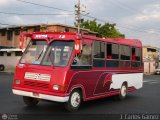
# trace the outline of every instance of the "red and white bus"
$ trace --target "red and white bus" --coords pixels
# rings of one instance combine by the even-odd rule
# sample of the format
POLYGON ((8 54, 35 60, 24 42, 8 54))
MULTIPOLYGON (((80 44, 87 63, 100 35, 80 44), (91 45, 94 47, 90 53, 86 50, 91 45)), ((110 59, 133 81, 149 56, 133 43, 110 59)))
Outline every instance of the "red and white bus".
POLYGON ((33 106, 37 104, 41 100, 46 100, 65 103, 65 107, 70 111, 75 111, 79 108, 82 101, 86 101, 112 96, 116 96, 123 100, 126 96, 127 92, 131 92, 141 88, 143 85, 143 73, 142 50, 142 44, 139 40, 131 39, 108 39, 98 38, 93 36, 81 35, 79 34, 66 32, 62 33, 46 33, 41 32, 23 35, 22 36, 30 37, 30 41, 19 62, 16 67, 15 75, 13 85, 13 93, 19 95, 23 96, 24 103, 29 106, 33 106))

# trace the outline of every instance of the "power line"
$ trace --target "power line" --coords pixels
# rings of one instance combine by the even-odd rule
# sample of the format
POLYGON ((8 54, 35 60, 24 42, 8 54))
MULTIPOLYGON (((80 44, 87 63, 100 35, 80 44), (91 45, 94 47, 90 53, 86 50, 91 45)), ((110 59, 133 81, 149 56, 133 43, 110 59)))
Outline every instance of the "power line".
POLYGON ((0 23, 0 27, 0 28, 4 28, 2 27, 1 26, 4 26, 13 27, 17 25, 13 25, 5 23, 0 23))
MULTIPOLYGON (((139 10, 132 7, 130 7, 126 4, 125 3, 118 0, 116 2, 111 0, 108 0, 111 2, 115 5, 123 9, 127 9, 131 12, 134 13, 138 14, 136 13, 143 15, 147 15, 141 11, 139 11, 139 10)), ((152 1, 151 3, 150 1, 150 4, 154 2, 156 1, 152 1)), ((160 32, 160 28, 155 28, 154 26, 155 29, 159 29, 160 32)), ((147 27, 146 29, 148 29, 147 27)), ((126 25, 127 25, 127 24, 126 23, 126 25)))
MULTIPOLYGON (((124 29, 125 29, 137 32, 145 33, 149 34, 153 34, 160 35, 157 33, 148 33, 146 30, 142 29, 130 28, 133 26, 126 27, 121 25, 117 25, 120 27, 124 29)), ((108 23, 106 21, 92 16, 86 15, 82 15, 84 16, 95 19, 101 22, 106 23, 108 23)))
MULTIPOLYGON (((53 7, 49 6, 36 3, 24 1, 25 0, 15 0, 21 2, 28 4, 30 4, 43 7, 54 9, 62 11, 73 12, 75 11, 71 11, 59 8, 55 7, 53 7)), ((128 29, 133 31, 133 30, 137 32, 137 31, 140 32, 145 32, 146 34, 146 31, 144 30, 130 28, 119 25, 121 28, 128 29)), ((92 16, 81 14, 84 16, 95 19, 102 22, 106 23, 106 21, 92 16)), ((11 14, 24 15, 45 15, 43 14, 27 14, 13 13, 8 13, 7 14, 11 14)), ((123 7, 120 5, 119 4, 120 7, 124 8, 126 7, 123 7)), ((47 14, 50 15, 56 15, 54 14, 47 14)), ((112 3, 116 4, 113 2, 112 2, 112 3)), ((5 13, 3 13, 5 14, 7 13, 5 13)))
POLYGON ((12 25, 4 23, 0 23, 0 25, 5 25, 12 26, 12 25))
POLYGON ((55 7, 53 7, 49 6, 36 3, 26 1, 22 0, 17 0, 15 1, 22 2, 27 4, 31 4, 34 5, 48 8, 53 9, 60 10, 61 11, 74 12, 74 11, 67 10, 55 7))
POLYGON ((137 12, 141 14, 143 14, 141 12, 136 9, 129 7, 125 4, 117 0, 116 2, 111 0, 109 0, 111 3, 123 9, 125 9, 133 13, 137 13, 137 12), (117 2, 118 2, 118 3, 117 4, 117 2))
POLYGON ((16 15, 29 16, 36 16, 34 15, 39 16, 46 16, 59 15, 75 15, 73 14, 61 14, 57 13, 51 14, 45 13, 41 14, 43 13, 39 14, 35 13, 37 14, 24 13, 18 13, 4 12, 0 12, 0 14, 5 14, 12 15, 16 15))
MULTIPOLYGON (((17 1, 25 3, 39 6, 44 7, 55 9, 63 11, 71 12, 75 12, 73 11, 71 11, 59 8, 49 6, 36 3, 24 1, 25 0, 15 0, 17 1)), ((106 21, 93 17, 94 16, 84 15, 83 14, 81 15, 91 18, 99 20, 97 21, 105 22, 106 24, 106 21)), ((125 8, 127 7, 119 1, 119 3, 121 3, 121 5, 119 4, 116 4, 120 6, 118 7, 125 8), (121 6, 122 4, 123 6, 121 6), (125 7, 123 7, 124 5, 125 7)), ((18 14, 21 15, 45 15, 43 14, 18 14)), ((133 9, 131 9, 128 7, 129 10, 133 12, 135 12, 135 10, 133 9)), ((56 15, 54 14, 47 14, 50 15, 56 15)), ((112 0, 111 2, 114 4, 115 4, 112 0)), ((126 29, 127 29, 127 28, 126 27, 126 29)))
MULTIPOLYGON (((41 14, 37 14, 23 13, 12 13, 4 12, 0 12, 0 14, 6 14, 11 15, 15 15, 28 16, 48 16, 59 15, 63 15, 61 16, 66 15, 75 15, 73 14, 55 14, 57 13, 53 14, 47 14, 45 13, 41 14)), ((106 21, 96 18, 92 16, 87 16, 87 17, 95 19, 102 22, 106 22, 106 21)), ((134 27, 138 28, 136 27, 138 26, 132 26, 125 24, 123 25, 131 27, 133 28, 134 27)), ((145 30, 150 29, 148 28, 144 28, 146 29, 142 29, 145 30)), ((159 32, 160 30, 159 30, 156 28, 159 32)), ((135 29, 138 30, 140 29, 135 29)), ((84 16, 86 16, 85 14, 84 16)))

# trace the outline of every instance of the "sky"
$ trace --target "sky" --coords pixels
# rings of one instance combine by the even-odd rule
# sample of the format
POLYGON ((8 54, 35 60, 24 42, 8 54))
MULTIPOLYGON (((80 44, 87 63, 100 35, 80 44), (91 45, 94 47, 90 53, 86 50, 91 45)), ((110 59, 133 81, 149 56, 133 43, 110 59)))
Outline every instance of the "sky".
MULTIPOLYGON (((125 34, 126 38, 139 39, 142 41, 143 45, 149 45, 154 46, 160 48, 160 0, 81 0, 81 4, 86 7, 84 14, 97 18, 97 22, 103 24, 106 22, 112 23, 116 23, 117 28, 121 33, 125 34)), ((40 24, 61 24, 74 25, 75 20, 74 9, 75 4, 77 4, 78 0, 22 0, 0 0, 0 27, 4 27, 7 25, 17 25, 40 24), (18 15, 20 14, 39 14, 37 15, 18 15), (27 2, 39 4, 42 6, 33 4, 25 3, 27 2), (9 13, 17 13, 15 14, 7 14, 9 13)), ((90 19, 94 19, 82 16, 85 20, 90 19)))

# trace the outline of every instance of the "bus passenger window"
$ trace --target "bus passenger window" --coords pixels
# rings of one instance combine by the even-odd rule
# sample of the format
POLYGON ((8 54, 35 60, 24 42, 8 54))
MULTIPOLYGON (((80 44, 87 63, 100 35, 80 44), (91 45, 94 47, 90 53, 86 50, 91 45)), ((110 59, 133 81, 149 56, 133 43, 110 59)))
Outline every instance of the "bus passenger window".
POLYGON ((106 46, 106 51, 107 55, 106 60, 107 58, 106 63, 106 67, 109 68, 118 68, 119 66, 119 45, 114 43, 107 43, 106 46))
POLYGON ((136 59, 136 57, 135 48, 132 48, 132 61, 135 61, 136 59))
POLYGON ((136 61, 140 61, 141 59, 141 49, 140 48, 136 48, 136 61))
POLYGON ((130 46, 124 45, 120 45, 120 62, 119 67, 122 68, 130 68, 131 66, 131 55, 132 51, 130 50, 132 50, 130 46))
POLYGON ((100 41, 95 41, 94 44, 94 58, 105 58, 105 43, 100 41))
POLYGON ((96 67, 101 68, 105 67, 105 42, 98 41, 94 41, 94 51, 93 66, 96 67))
POLYGON ((132 67, 137 68, 135 67, 140 67, 142 65, 141 60, 142 59, 141 56, 141 49, 139 48, 132 48, 132 67))
POLYGON ((118 44, 112 44, 108 43, 106 47, 107 53, 107 59, 119 59, 119 48, 118 44))
POLYGON ((130 60, 131 58, 131 52, 129 51, 131 51, 129 46, 123 45, 121 45, 120 48, 120 52, 121 60, 130 60))
POLYGON ((112 45, 111 44, 107 44, 107 48, 106 46, 107 50, 107 59, 112 59, 112 55, 111 57, 112 53, 112 45))

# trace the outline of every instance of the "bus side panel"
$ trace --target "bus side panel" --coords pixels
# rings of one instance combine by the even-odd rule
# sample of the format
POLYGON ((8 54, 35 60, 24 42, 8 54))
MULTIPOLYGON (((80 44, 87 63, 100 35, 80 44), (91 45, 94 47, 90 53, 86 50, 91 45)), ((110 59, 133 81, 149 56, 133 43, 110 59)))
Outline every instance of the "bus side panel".
POLYGON ((73 76, 72 76, 68 85, 67 93, 70 93, 73 89, 78 87, 82 88, 84 100, 90 100, 98 98, 102 98, 108 96, 118 95, 121 87, 124 82, 127 82, 128 86, 128 92, 135 91, 133 90, 140 89, 143 85, 143 74, 141 73, 130 73, 132 74, 126 73, 128 74, 120 73, 116 73, 114 74, 102 71, 76 71, 78 72, 74 72, 73 76))
POLYGON ((123 83, 126 82, 127 82, 128 87, 127 85, 128 89, 129 88, 133 87, 132 88, 138 89, 142 88, 143 84, 143 73, 134 73, 130 74, 116 74, 112 76, 112 83, 110 87, 112 89, 120 89, 123 83))
POLYGON ((71 76, 70 81, 68 85, 67 93, 70 93, 74 88, 83 86, 83 95, 86 99, 89 98, 93 97, 97 95, 102 94, 109 91, 110 90, 111 80, 111 75, 106 72, 102 71, 76 71, 78 72, 74 72, 72 78, 71 76))

